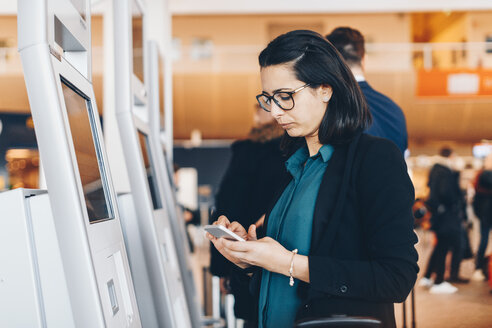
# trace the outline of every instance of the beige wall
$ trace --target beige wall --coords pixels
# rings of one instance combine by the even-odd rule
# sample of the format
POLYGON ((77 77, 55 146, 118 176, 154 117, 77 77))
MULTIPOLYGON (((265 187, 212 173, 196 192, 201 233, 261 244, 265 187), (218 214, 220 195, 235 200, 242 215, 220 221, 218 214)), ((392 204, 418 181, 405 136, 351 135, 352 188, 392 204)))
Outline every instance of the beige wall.
MULTIPOLYGON (((17 46, 17 20, 16 16, 0 16, 0 41, 4 40, 4 44, 0 44, 0 47, 4 46, 11 47, 13 51, 11 53, 5 67, 0 67, 0 112, 21 113, 30 113, 29 103, 23 75, 22 67, 19 54, 16 50, 17 46)), ((102 60, 102 52, 95 52, 93 60, 95 70, 93 77, 94 90, 99 111, 101 112, 103 108, 102 95, 102 73, 100 67, 102 60)), ((92 46, 100 48, 102 45, 102 16, 96 16, 92 18, 92 46)))
MULTIPOLYGON (((176 138, 188 138, 193 129, 201 130, 205 138, 239 138, 246 135, 252 123, 252 115, 255 104, 255 96, 261 88, 258 71, 257 56, 271 38, 280 33, 297 28, 312 28, 324 34, 330 32, 335 26, 348 25, 364 31, 367 41, 373 44, 393 44, 410 42, 412 38, 411 14, 352 14, 348 15, 254 15, 206 16, 174 16, 172 23, 173 35, 182 41, 182 57, 174 64, 174 99, 175 119, 174 126, 176 138), (193 38, 212 39, 214 46, 213 58, 205 60, 192 60, 188 53, 193 38)), ((393 98, 403 109, 406 115, 410 139, 416 146, 428 139, 462 140, 469 143, 483 138, 492 138, 492 130, 489 124, 492 120, 491 101, 486 99, 474 100, 460 100, 416 99, 415 94, 415 76, 410 59, 405 56, 378 52, 377 56, 369 50, 367 61, 367 78, 374 87, 393 98)), ((0 66, 0 111, 29 112, 29 106, 20 67, 17 63, 16 74, 2 72, 0 66)), ((488 34, 492 34, 492 12, 464 13, 465 19, 457 24, 441 35, 466 31, 466 38, 470 41, 483 41, 488 34)), ((0 38, 16 41, 16 18, 12 16, 0 17, 0 38)), ((100 53, 94 53, 94 86, 99 109, 102 110, 102 82, 100 53)), ((93 47, 102 46, 102 17, 94 17, 93 22, 93 47)), ((492 53, 484 58, 492 67, 492 53)), ((469 63, 473 61, 473 56, 468 56, 469 63)))
MULTIPOLYGON (((255 104, 255 96, 261 89, 257 59, 259 53, 271 39, 280 34, 295 29, 312 29, 324 35, 339 26, 350 26, 363 30, 368 41, 384 43, 403 43, 410 42, 410 16, 402 14, 376 14, 354 15, 253 15, 221 16, 174 16, 173 21, 173 37, 179 38, 181 45, 181 56, 174 64, 174 88, 175 138, 188 138, 192 130, 199 129, 205 138, 239 138, 246 135, 252 124, 252 117, 255 104), (194 38, 210 39, 213 43, 213 58, 196 61, 190 58, 190 47, 194 38)), ((390 65, 397 71, 410 70, 411 61, 409 57, 389 57, 385 54, 371 57, 367 69, 386 71, 390 65)))
MULTIPOLYGON (((468 25, 467 28, 468 40, 472 42, 484 42, 487 36, 492 37, 492 12, 485 12, 481 13, 477 12, 469 13, 468 25)), ((479 53, 475 53, 475 55, 470 56, 469 61, 470 65, 485 66, 492 67, 492 53, 487 53, 484 58, 483 53, 484 49, 480 49, 479 53), (479 56, 483 59, 478 60, 479 56)))

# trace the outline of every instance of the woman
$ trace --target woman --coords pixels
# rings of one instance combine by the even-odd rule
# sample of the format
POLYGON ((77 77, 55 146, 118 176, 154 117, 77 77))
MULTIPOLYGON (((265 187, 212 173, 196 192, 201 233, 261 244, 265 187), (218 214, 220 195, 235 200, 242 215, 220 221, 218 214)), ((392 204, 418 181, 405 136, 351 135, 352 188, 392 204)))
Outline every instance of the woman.
POLYGON ((415 245, 417 238, 413 231, 412 205, 414 201, 414 191, 401 154, 393 142, 361 134, 371 119, 364 99, 351 72, 333 46, 320 35, 311 31, 293 31, 275 38, 259 56, 263 92, 256 97, 263 109, 269 112, 287 132, 286 146, 302 145, 286 162, 286 178, 280 191, 269 208, 264 221, 266 236, 257 239, 255 225, 246 228, 222 215, 214 224, 223 225, 245 238, 247 242, 235 242, 207 235, 218 251, 239 268, 253 272, 252 289, 258 292, 258 327, 290 327, 297 320, 310 317, 326 317, 336 314, 373 317, 383 321, 383 327, 395 327, 393 303, 404 301, 414 285, 418 270, 415 245))

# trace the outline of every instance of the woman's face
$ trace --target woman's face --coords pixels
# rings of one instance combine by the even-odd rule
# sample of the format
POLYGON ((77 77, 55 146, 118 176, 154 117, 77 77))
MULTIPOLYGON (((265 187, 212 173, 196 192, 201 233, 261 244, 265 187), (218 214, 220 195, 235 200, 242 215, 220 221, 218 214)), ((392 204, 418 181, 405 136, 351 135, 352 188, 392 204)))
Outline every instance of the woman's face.
MULTIPOLYGON (((306 88, 294 94, 295 107, 290 110, 285 111, 279 107, 272 100, 271 111, 271 115, 283 129, 284 128, 291 137, 305 137, 310 138, 318 135, 318 130, 327 107, 327 103, 332 95, 332 91, 330 87, 326 86, 322 86, 316 89, 306 88)), ((271 96, 276 90, 292 91, 306 84, 297 79, 293 70, 288 64, 282 64, 265 67, 261 69, 261 79, 263 91, 271 96)))

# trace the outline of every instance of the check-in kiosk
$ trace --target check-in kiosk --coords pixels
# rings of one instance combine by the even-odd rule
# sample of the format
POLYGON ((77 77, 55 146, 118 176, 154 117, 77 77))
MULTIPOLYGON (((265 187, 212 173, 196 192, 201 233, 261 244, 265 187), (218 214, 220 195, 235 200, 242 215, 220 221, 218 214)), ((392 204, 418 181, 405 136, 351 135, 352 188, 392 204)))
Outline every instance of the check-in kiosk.
POLYGON ((0 327, 57 327, 62 328, 76 327, 74 319, 65 275, 48 194, 45 190, 17 189, 0 193, 0 206, 2 213, 0 220, 0 327))
MULTIPOLYGON (((189 245, 187 241, 185 224, 182 214, 182 210, 177 204, 173 181, 173 169, 169 167, 166 155, 170 150, 168 141, 167 147, 163 147, 160 137, 162 130, 160 105, 164 92, 164 87, 159 84, 159 74, 163 68, 163 59, 156 43, 152 41, 148 41, 147 46, 148 69, 149 87, 148 93, 149 97, 149 110, 148 112, 150 132, 155 145, 153 158, 156 169, 156 178, 159 194, 163 196, 163 200, 168 210, 168 213, 178 253, 178 258, 184 283, 188 304, 195 326, 203 325, 206 321, 201 316, 200 304, 198 300, 196 286, 194 280, 190 262, 191 256, 189 245)), ((164 119, 164 122, 172 121, 172 116, 167 115, 164 119)), ((167 137, 172 139, 172 135, 167 134, 167 137)))
POLYGON ((18 0, 18 42, 37 139, 46 179, 55 228, 74 322, 77 327, 140 327, 141 324, 120 223, 119 214, 101 134, 100 122, 91 79, 91 20, 89 0, 18 0))
POLYGON ((142 317, 142 322, 145 327, 194 327, 190 314, 183 284, 186 280, 182 278, 173 232, 171 227, 167 208, 157 184, 156 175, 156 168, 152 159, 154 146, 149 134, 147 111, 146 75, 144 69, 144 28, 145 10, 141 1, 117 0, 113 2, 115 45, 116 116, 131 188, 131 196, 134 206, 131 211, 128 196, 119 200, 123 207, 128 209, 122 216, 123 225, 137 298, 142 317))

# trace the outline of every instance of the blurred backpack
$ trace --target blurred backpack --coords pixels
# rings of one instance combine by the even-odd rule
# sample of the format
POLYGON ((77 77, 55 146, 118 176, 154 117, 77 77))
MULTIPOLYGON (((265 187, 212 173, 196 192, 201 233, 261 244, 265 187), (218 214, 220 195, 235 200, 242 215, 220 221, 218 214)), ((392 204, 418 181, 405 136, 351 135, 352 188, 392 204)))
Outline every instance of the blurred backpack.
POLYGON ((412 207, 412 209, 415 221, 414 222, 414 228, 420 227, 425 230, 426 230, 430 229, 431 223, 430 225, 431 214, 426 205, 424 200, 417 198, 414 203, 412 207))
POLYGON ((478 180, 478 187, 491 194, 492 194, 492 170, 483 170, 480 174, 478 180))
POLYGON ((491 216, 492 206, 492 170, 483 170, 477 175, 475 190, 476 192, 472 202, 473 209, 477 217, 481 219, 491 216))

